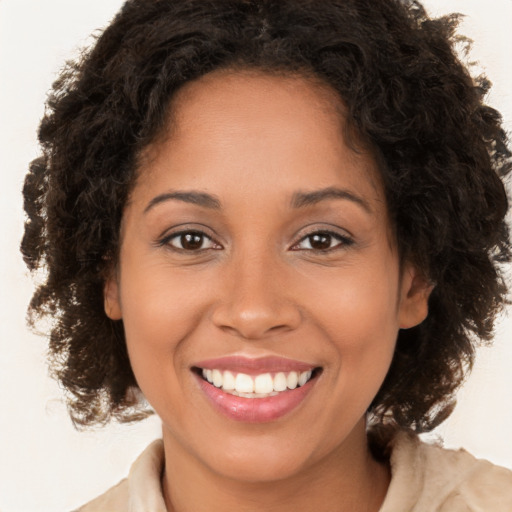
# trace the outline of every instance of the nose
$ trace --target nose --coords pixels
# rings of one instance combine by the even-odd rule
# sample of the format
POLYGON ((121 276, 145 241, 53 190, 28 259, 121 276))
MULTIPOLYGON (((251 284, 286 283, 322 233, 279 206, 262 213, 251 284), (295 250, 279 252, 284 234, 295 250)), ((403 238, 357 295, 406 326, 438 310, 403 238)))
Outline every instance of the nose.
POLYGON ((239 337, 249 340, 264 339, 274 335, 296 329, 301 321, 301 313, 296 301, 290 295, 289 288, 286 284, 286 272, 268 258, 253 258, 241 258, 237 261, 232 262, 226 276, 220 298, 212 316, 212 320, 217 327, 239 337))

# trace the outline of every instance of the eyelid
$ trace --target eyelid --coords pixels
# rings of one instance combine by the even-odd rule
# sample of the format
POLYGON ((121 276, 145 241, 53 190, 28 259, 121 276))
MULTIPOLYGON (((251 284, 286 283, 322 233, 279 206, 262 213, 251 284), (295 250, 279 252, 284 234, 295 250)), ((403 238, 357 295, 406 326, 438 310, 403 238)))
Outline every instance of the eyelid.
MULTIPOLYGON (((201 252, 209 250, 219 250, 224 248, 222 243, 218 239, 211 229, 204 225, 192 224, 181 224, 168 229, 157 238, 155 245, 159 247, 167 246, 171 249, 182 253, 201 252), (181 249, 170 244, 171 239, 190 233, 198 234, 203 237, 211 241, 216 247, 212 247, 194 250, 181 249)), ((301 250, 313 252, 326 253, 336 250, 338 247, 345 248, 355 243, 354 237, 345 230, 336 226, 320 226, 317 225, 304 228, 295 236, 295 240, 289 250, 297 251, 301 250), (341 242, 330 249, 299 249, 295 247, 307 238, 316 234, 324 234, 329 235, 341 242)))
POLYGON ((197 252, 197 253, 211 249, 218 250, 224 246, 218 241, 218 239, 207 226, 194 224, 182 224, 168 229, 158 237, 155 243, 158 247, 162 247, 166 246, 177 252, 197 252), (174 238, 191 233, 198 234, 209 240, 215 245, 220 246, 217 248, 212 248, 200 249, 193 251, 178 248, 171 245, 170 241, 174 238))
POLYGON ((340 228, 328 227, 323 228, 319 226, 314 226, 305 232, 303 231, 295 237, 295 241, 289 249, 297 251, 301 250, 322 253, 327 253, 335 250, 338 248, 345 248, 353 245, 355 241, 353 236, 340 228), (340 243, 333 247, 325 250, 305 249, 293 249, 307 238, 316 234, 326 234, 331 236, 340 241, 340 243))

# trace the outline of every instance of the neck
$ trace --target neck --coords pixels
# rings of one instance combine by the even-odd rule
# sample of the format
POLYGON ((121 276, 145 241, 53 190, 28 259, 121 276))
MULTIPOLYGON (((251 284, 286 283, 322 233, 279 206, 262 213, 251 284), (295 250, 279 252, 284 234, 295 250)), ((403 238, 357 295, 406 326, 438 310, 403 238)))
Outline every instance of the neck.
POLYGON ((312 464, 305 463, 302 471, 283 479, 263 482, 239 480, 219 474, 192 455, 164 431, 164 440, 166 467, 163 477, 164 497, 168 512, 213 512, 229 510, 237 510, 241 512, 254 512, 264 510, 270 512, 304 512, 313 510, 317 512, 377 512, 383 502, 390 480, 389 467, 373 459, 369 450, 363 423, 354 430, 341 446, 331 453, 312 464))

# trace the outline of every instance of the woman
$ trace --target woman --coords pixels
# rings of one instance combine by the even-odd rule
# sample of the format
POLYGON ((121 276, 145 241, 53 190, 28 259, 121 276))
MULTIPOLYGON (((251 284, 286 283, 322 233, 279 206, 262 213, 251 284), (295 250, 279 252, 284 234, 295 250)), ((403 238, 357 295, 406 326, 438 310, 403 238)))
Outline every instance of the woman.
POLYGON ((31 313, 56 316, 50 344, 56 375, 71 394, 70 411, 75 422, 86 426, 113 418, 129 421, 144 417, 142 393, 163 422, 163 441, 152 445, 133 466, 130 478, 81 510, 273 510, 423 510, 510 509, 512 473, 467 455, 420 444, 414 433, 429 431, 451 414, 454 394, 473 359, 475 337, 490 339, 494 319, 507 297, 500 264, 511 259, 506 224, 507 200, 501 178, 510 171, 509 154, 498 114, 482 104, 486 82, 474 83, 452 52, 456 19, 429 20, 419 4, 396 2, 226 1, 207 2, 128 1, 92 51, 58 80, 39 133, 44 156, 34 161, 24 189, 28 219, 22 249, 29 268, 48 267, 48 280, 34 294, 31 313))

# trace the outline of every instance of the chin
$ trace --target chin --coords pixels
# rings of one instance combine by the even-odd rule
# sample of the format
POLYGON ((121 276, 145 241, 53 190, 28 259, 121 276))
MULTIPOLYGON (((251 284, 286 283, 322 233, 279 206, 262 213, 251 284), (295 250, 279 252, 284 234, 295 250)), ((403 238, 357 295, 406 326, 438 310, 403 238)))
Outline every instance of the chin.
POLYGON ((303 445, 301 452, 297 452, 298 443, 290 442, 290 445, 284 447, 281 441, 275 442, 264 440, 256 442, 239 440, 223 454, 215 454, 212 458, 211 470, 226 478, 250 484, 266 483, 283 480, 296 476, 306 469, 311 463, 311 454, 305 453, 303 445))

